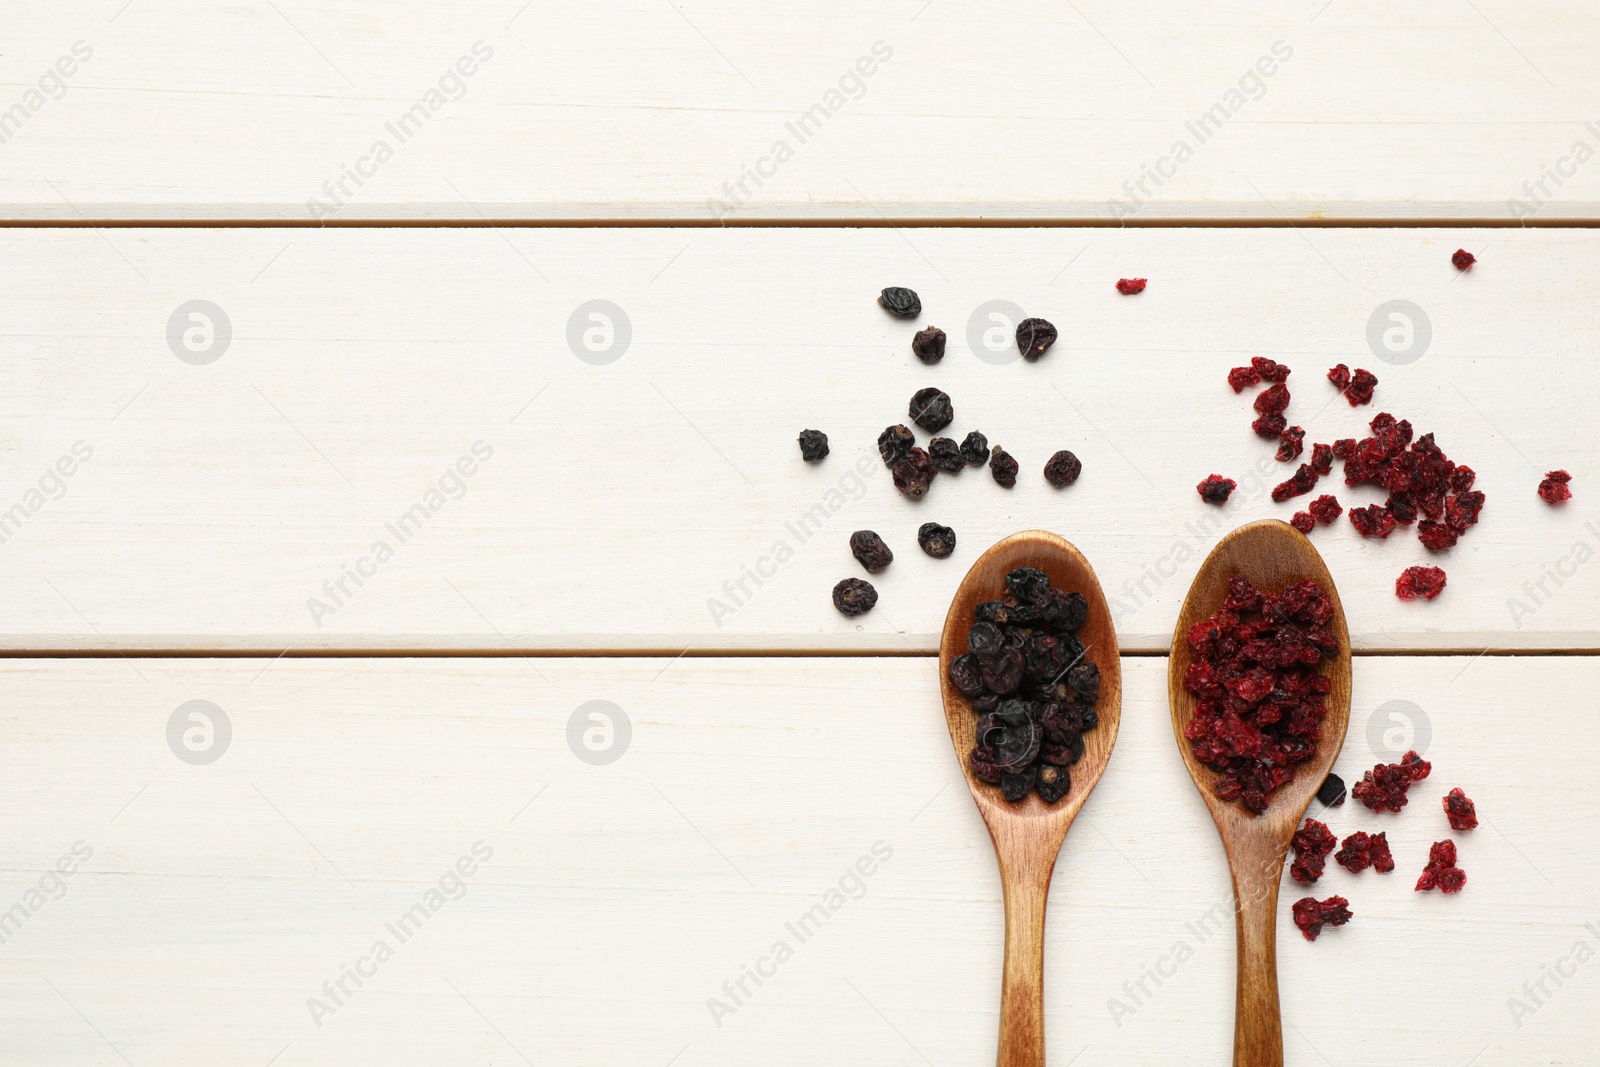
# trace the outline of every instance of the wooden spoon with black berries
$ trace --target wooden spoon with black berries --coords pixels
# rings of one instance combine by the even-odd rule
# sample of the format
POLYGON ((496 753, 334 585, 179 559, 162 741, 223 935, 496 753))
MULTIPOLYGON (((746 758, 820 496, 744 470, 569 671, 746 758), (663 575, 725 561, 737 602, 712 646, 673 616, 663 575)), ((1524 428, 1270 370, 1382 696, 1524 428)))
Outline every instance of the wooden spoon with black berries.
MULTIPOLYGON (((1231 871, 1236 904, 1237 972, 1234 1064, 1238 1067, 1282 1067, 1283 1055, 1275 956, 1277 898, 1286 851, 1307 806, 1327 776, 1345 739, 1350 710, 1351 664, 1346 620, 1332 579, 1320 555, 1302 533, 1280 520, 1261 520, 1225 535, 1201 567, 1177 622, 1169 660, 1169 697, 1174 731, 1181 754, 1219 830, 1231 871)), ((1336 896, 1320 902, 1308 897, 1295 908, 1316 910, 1319 921, 1337 925, 1349 920, 1348 901, 1336 896)))
POLYGON ((994 842, 1003 887, 1006 929, 998 1054, 998 1067, 1042 1067, 1045 1063, 1042 975, 1044 923, 1049 886, 1064 836, 1104 771, 1119 729, 1121 686, 1117 641, 1107 604, 1093 569, 1075 546, 1049 532, 1028 531, 1002 539, 977 560, 958 588, 943 629, 940 657, 943 700, 948 728, 967 783, 994 842))

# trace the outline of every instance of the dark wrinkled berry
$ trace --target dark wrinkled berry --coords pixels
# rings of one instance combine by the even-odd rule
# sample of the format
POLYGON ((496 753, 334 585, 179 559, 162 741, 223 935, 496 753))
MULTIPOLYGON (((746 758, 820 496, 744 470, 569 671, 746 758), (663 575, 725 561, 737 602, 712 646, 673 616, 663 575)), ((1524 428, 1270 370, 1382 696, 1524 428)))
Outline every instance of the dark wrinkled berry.
POLYGON ((1260 374, 1252 367, 1245 366, 1232 368, 1227 375, 1227 382, 1236 394, 1242 393, 1244 389, 1259 384, 1262 380, 1260 374))
POLYGON ((1294 833, 1291 843, 1296 855, 1290 866, 1291 877, 1303 884, 1314 884, 1324 872, 1327 857, 1337 844, 1337 839, 1326 825, 1312 818, 1306 818, 1300 828, 1294 833))
POLYGON ((1058 334, 1054 325, 1042 318, 1027 318, 1018 323, 1015 334, 1017 346, 1024 359, 1031 362, 1040 359, 1057 340, 1058 334))
POLYGON ((1565 470, 1555 470, 1547 473, 1543 480, 1539 484, 1537 492, 1540 498, 1548 504, 1554 505, 1562 503, 1570 499, 1572 495, 1569 485, 1571 478, 1570 474, 1565 470))
POLYGON ((1445 587, 1447 580, 1446 571, 1436 567, 1413 566, 1406 569, 1396 581, 1396 595, 1403 600, 1412 600, 1420 597, 1431 601, 1438 597, 1445 587))
POLYGON ((1054 804, 1065 796, 1070 791, 1070 774, 1064 766, 1057 766, 1046 763, 1041 765, 1037 773, 1036 790, 1043 801, 1048 804, 1054 804))
POLYGON ((953 439, 940 437, 932 439, 928 446, 928 452, 933 465, 941 471, 952 473, 960 472, 966 465, 966 461, 962 455, 959 447, 953 439))
POLYGON ((944 357, 947 338, 945 332, 940 328, 929 326, 917 332, 913 337, 912 348, 915 355, 925 364, 937 364, 944 357))
POLYGON ((983 466, 989 459, 989 448, 986 436, 979 431, 971 431, 963 440, 960 446, 961 455, 970 466, 983 466))
POLYGON ((1197 493, 1208 503, 1221 505, 1225 503, 1237 487, 1236 480, 1224 478, 1216 474, 1211 474, 1197 485, 1197 493))
POLYGON ((1336 774, 1330 773, 1319 788, 1317 798, 1324 807, 1335 807, 1342 806, 1346 799, 1346 785, 1342 778, 1336 774))
POLYGON ((1301 455, 1304 447, 1305 431, 1301 426, 1288 426, 1280 435, 1276 458, 1280 462, 1287 462, 1301 455))
POLYGON ((926 494, 933 478, 937 473, 927 452, 920 448, 912 448, 907 455, 890 468, 894 486, 904 495, 913 500, 919 499, 926 494))
POLYGON ((1474 804, 1461 788, 1455 787, 1442 799, 1443 807, 1452 830, 1464 831, 1476 828, 1478 824, 1474 804))
POLYGON ((930 522, 920 525, 918 532, 918 542, 925 553, 934 558, 948 558, 953 552, 956 545, 956 536, 950 527, 930 522))
POLYGON ((1017 803, 1024 799, 1033 788, 1035 783, 1034 773, 1030 770, 1020 773, 1002 773, 1001 784, 1002 793, 1006 800, 1013 803, 1017 803))
POLYGON ((1051 485, 1059 488, 1071 485, 1077 480, 1081 472, 1082 464, 1071 451, 1062 450, 1055 453, 1046 464, 1044 468, 1044 476, 1051 485))
POLYGON ((1019 467, 1018 462, 1011 456, 1003 451, 997 444, 992 450, 989 465, 994 481, 1001 486, 1009 489, 1015 486, 1019 467))
POLYGON ((1451 261, 1457 270, 1462 272, 1469 271, 1476 262, 1476 257, 1471 253, 1463 249, 1459 249, 1451 256, 1451 261))
POLYGON ((861 530, 853 533, 849 541, 851 552, 860 564, 870 573, 877 573, 887 568, 893 559, 893 553, 877 533, 869 530, 861 530))
POLYGON ((882 290, 878 300, 881 307, 895 317, 911 319, 917 317, 922 309, 920 299, 917 293, 909 288, 897 287, 890 287, 882 290))
POLYGON ((1135 295, 1144 291, 1147 285, 1147 279, 1141 278, 1125 279, 1119 280, 1116 284, 1116 290, 1124 295, 1135 295))
POLYGON ((914 394, 909 405, 909 415, 916 424, 930 432, 937 432, 947 426, 953 419, 953 407, 950 397, 941 390, 933 387, 921 389, 914 394))
POLYGON ((877 444, 884 466, 893 468, 894 464, 905 458, 915 445, 915 436, 906 426, 898 424, 887 428, 878 436, 877 444))
POLYGON ((1049 602, 1052 590, 1047 576, 1041 569, 1030 567, 1021 567, 1014 569, 1008 573, 1005 580, 1008 593, 1019 603, 1040 607, 1049 602))
POLYGON ((829 455, 829 445, 827 435, 821 431, 806 429, 801 432, 798 439, 803 460, 807 462, 817 462, 829 455))
POLYGON ((1427 777, 1431 772, 1431 762, 1424 760, 1414 751, 1408 751, 1398 763, 1375 765, 1351 790, 1356 799, 1375 812, 1399 812, 1407 803, 1407 792, 1412 784, 1427 777))
POLYGON ((832 595, 834 606, 843 614, 848 617, 858 616, 870 611, 877 601, 877 592, 871 584, 861 579, 848 578, 841 581, 834 587, 832 595))
POLYGON ((1353 915, 1349 909, 1347 899, 1336 895, 1319 902, 1309 896, 1297 901, 1292 905, 1293 922, 1308 942, 1316 940, 1324 926, 1341 926, 1349 922, 1353 915))
POLYGON ((973 697, 981 695, 984 691, 979 660, 975 654, 968 652, 952 658, 948 673, 951 682, 966 696, 973 697))

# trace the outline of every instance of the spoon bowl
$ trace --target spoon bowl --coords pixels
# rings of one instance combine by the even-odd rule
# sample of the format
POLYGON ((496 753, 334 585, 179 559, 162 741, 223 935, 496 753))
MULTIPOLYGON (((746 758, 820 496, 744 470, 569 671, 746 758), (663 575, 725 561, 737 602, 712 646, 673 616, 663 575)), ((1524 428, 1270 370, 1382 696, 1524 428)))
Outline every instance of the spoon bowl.
POLYGON ((1295 829, 1338 756, 1348 728, 1351 691, 1351 664, 1348 632, 1342 606, 1327 567, 1308 539, 1286 522, 1261 519, 1226 534, 1203 563, 1186 598, 1177 623, 1169 659, 1169 698, 1174 732, 1182 757, 1218 828, 1229 863, 1235 896, 1238 949, 1234 1067, 1282 1067, 1282 1039, 1275 964, 1276 907, 1282 868, 1295 829), (1182 683, 1194 656, 1186 637, 1192 627, 1222 607, 1230 580, 1242 574, 1263 592, 1276 593, 1307 578, 1317 581, 1333 604, 1334 614, 1327 629, 1339 639, 1340 653, 1326 658, 1322 670, 1332 682, 1316 756, 1297 766, 1294 777, 1271 794, 1266 811, 1255 816, 1239 802, 1222 800, 1213 790, 1219 774, 1197 760, 1184 733, 1195 713, 1197 698, 1182 683))
POLYGON ((957 590, 943 629, 940 650, 940 679, 947 724, 962 772, 992 839, 1000 869, 1006 912, 1006 939, 998 1056, 998 1067, 1044 1067, 1042 964, 1044 917, 1050 881, 1064 836, 1104 771, 1118 732, 1122 687, 1116 635, 1103 592, 1089 561, 1068 541, 1045 531, 1026 531, 1003 539, 977 559, 957 590), (1101 690, 1096 706, 1098 725, 1083 734, 1084 755, 1069 768, 1070 790, 1053 806, 1032 793, 1015 805, 1005 801, 999 788, 975 778, 967 759, 974 745, 976 718, 965 695, 949 679, 950 661, 968 650, 967 635, 977 604, 1003 596, 1007 572, 1027 565, 1043 571, 1056 588, 1082 593, 1088 605, 1087 622, 1076 632, 1101 672, 1101 690))

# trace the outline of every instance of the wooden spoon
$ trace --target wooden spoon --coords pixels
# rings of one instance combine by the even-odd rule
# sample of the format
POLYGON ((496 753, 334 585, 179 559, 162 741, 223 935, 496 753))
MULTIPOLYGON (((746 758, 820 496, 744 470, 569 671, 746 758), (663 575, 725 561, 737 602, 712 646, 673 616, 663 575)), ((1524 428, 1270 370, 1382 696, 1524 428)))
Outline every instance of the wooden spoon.
POLYGON ((1226 534, 1201 567, 1180 613, 1169 658, 1169 696, 1173 726, 1180 752, 1218 828, 1229 863, 1236 903, 1237 971, 1234 1067, 1282 1067, 1282 1036, 1275 958, 1276 907, 1282 868, 1290 841, 1309 803, 1328 774, 1342 746, 1348 726, 1351 690, 1349 638, 1342 606, 1328 569, 1308 539, 1286 522, 1262 519, 1226 534), (1264 592, 1276 593, 1303 580, 1313 579, 1325 590, 1335 610, 1328 629, 1339 638, 1340 653, 1324 661, 1324 671, 1333 682, 1316 757, 1299 765, 1295 777, 1271 794, 1267 811, 1254 816, 1239 803, 1219 799, 1212 788, 1219 774, 1197 761, 1184 732, 1194 713, 1197 698, 1182 683, 1193 656, 1186 637, 1192 626, 1221 608, 1230 581, 1241 573, 1264 592))
POLYGON ((1006 934, 997 1064, 1001 1067, 1042 1067, 1045 1063, 1042 975, 1044 919, 1050 881, 1064 836, 1105 769, 1118 731, 1122 688, 1116 636, 1103 592, 1091 566, 1074 546, 1050 532, 1028 531, 1002 539, 976 561, 957 590, 945 623, 940 648, 940 676, 947 723, 962 771, 992 838, 997 855, 1004 894, 1006 934), (1008 804, 997 787, 974 778, 968 763, 977 721, 966 696, 949 681, 949 664, 968 649, 967 636, 976 604, 1003 596, 1007 572, 1024 565, 1041 569, 1057 589, 1080 592, 1087 600, 1088 619, 1077 635, 1102 674, 1097 726, 1084 734, 1084 755, 1070 769, 1070 792, 1053 806, 1032 793, 1019 804, 1008 804))

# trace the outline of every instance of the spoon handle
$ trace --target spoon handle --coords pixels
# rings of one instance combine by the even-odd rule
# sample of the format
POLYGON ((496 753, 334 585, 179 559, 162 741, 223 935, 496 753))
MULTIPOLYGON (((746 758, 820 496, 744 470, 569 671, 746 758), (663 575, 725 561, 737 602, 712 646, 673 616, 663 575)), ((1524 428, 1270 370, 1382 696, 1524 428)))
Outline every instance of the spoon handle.
POLYGON ((1044 856, 1028 855, 1002 867, 1006 935, 997 1067, 1045 1067, 1043 988, 1043 947, 1045 912, 1055 855, 1044 856))
POLYGON ((1275 953, 1277 899, 1284 856, 1280 850, 1276 856, 1235 864, 1234 887, 1236 898, 1237 971, 1234 1067, 1283 1067, 1282 1035, 1275 953))

